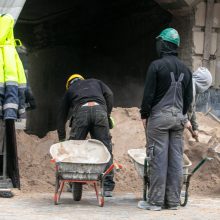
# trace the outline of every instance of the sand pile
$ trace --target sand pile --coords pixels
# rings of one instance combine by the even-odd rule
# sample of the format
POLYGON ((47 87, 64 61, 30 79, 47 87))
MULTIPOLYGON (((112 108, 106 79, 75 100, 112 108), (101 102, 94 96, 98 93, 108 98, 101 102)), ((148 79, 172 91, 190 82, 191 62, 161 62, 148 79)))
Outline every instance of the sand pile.
MULTIPOLYGON (((112 114, 116 122, 116 127, 111 131, 113 143, 114 158, 123 165, 123 170, 115 175, 116 185, 116 190, 125 191, 142 192, 142 181, 135 170, 132 160, 128 157, 127 153, 128 149, 135 148, 143 148, 145 145, 145 134, 139 114, 139 110, 136 108, 131 108, 127 109, 123 108, 115 108, 112 114)), ((54 191, 54 165, 50 163, 50 159, 49 150, 50 146, 58 141, 56 131, 49 132, 46 137, 40 139, 35 136, 26 134, 22 131, 17 131, 18 148, 22 190, 25 191, 33 191, 37 192, 54 191)), ((192 183, 190 188, 193 193, 202 194, 211 194, 220 193, 220 157, 214 152, 214 148, 218 145, 220 138, 220 125, 213 119, 198 113, 198 119, 200 126, 200 143, 197 143, 192 139, 187 131, 185 133, 185 151, 192 161, 194 165, 205 156, 209 156, 215 159, 206 163, 195 175, 192 179, 192 183)))

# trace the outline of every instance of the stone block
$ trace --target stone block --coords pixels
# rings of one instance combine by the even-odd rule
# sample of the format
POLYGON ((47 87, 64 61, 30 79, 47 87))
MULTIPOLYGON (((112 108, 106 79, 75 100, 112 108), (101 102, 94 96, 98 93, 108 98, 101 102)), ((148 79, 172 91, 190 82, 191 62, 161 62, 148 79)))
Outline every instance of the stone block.
POLYGON ((204 38, 204 32, 200 32, 194 31, 193 33, 193 37, 194 53, 197 54, 203 54, 204 38))
POLYGON ((210 54, 212 55, 216 54, 217 50, 217 37, 218 37, 217 33, 212 33, 211 46, 210 54))
POLYGON ((202 56, 193 56, 192 61, 192 71, 194 71, 198 68, 202 66, 202 56))
POLYGON ((206 10, 206 4, 205 2, 201 2, 198 4, 197 5, 195 9, 195 25, 198 26, 203 26, 201 27, 205 26, 205 22, 206 10))
POLYGON ((210 63, 210 68, 209 69, 212 75, 212 85, 215 85, 216 71, 216 60, 211 60, 210 63))
MULTIPOLYGON (((204 32, 194 31, 193 33, 193 37, 194 53, 197 54, 203 54, 204 42, 204 32)), ((212 33, 211 39, 211 43, 210 54, 213 55, 216 53, 217 49, 217 33, 212 33)))
POLYGON ((220 3, 215 3, 214 8, 214 12, 213 23, 213 27, 216 28, 220 28, 220 3))

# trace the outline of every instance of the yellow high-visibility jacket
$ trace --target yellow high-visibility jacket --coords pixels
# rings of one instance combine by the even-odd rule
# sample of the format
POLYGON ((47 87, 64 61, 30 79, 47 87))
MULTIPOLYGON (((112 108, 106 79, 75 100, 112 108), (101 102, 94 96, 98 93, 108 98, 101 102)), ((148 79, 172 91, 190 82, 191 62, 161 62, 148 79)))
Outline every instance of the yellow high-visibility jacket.
POLYGON ((24 93, 26 86, 26 78, 23 66, 18 54, 16 50, 16 45, 14 37, 13 29, 14 25, 14 20, 12 16, 8 14, 0 15, 0 117, 4 119, 16 119, 20 117, 24 114, 25 110, 25 97, 24 93))

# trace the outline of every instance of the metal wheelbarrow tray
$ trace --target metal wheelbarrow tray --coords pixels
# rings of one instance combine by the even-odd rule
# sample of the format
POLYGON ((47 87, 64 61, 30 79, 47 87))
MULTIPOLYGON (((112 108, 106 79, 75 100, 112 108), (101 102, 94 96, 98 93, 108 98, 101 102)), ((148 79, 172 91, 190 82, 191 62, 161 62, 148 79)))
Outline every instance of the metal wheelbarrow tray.
MULTIPOLYGON (((133 161, 135 168, 137 172, 143 179, 144 184, 143 185, 143 200, 146 201, 149 188, 150 181, 149 180, 149 166, 148 159, 146 156, 146 148, 141 148, 143 149, 132 149, 128 150, 128 154, 131 158, 133 161)), ((183 182, 182 187, 181 200, 180 202, 181 206, 186 206, 186 205, 188 201, 188 191, 190 180, 193 174, 208 160, 213 159, 207 157, 201 160, 195 167, 192 171, 193 172, 189 172, 189 167, 193 166, 187 155, 183 154, 183 182)))
POLYGON ((103 183, 106 176, 114 167, 114 163, 105 171, 107 165, 110 160, 111 156, 108 150, 102 142, 92 139, 87 140, 72 140, 66 141, 52 145, 50 149, 50 153, 52 157, 52 161, 55 162, 56 178, 54 202, 57 205, 59 202, 62 191, 65 183, 69 183, 73 184, 72 190, 73 194, 73 200, 77 201, 81 200, 82 192, 82 185, 86 183, 94 184, 93 185, 95 189, 96 196, 100 206, 104 206, 104 200, 103 183), (100 184, 100 189, 101 193, 100 198, 97 186, 98 181, 100 184))

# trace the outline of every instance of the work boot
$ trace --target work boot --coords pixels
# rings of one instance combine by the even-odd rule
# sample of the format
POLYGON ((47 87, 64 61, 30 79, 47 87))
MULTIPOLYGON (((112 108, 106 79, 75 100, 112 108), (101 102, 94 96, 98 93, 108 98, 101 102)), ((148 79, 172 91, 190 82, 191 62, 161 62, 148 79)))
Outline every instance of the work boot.
POLYGON ((170 205, 166 204, 161 208, 171 210, 177 210, 181 207, 178 205, 170 205))
POLYGON ((113 192, 111 191, 105 190, 104 193, 104 197, 112 197, 113 196, 113 192))
POLYGON ((138 204, 138 208, 147 210, 156 211, 161 211, 162 209, 162 207, 161 206, 153 205, 145 201, 139 201, 138 204))
POLYGON ((67 188, 67 192, 71 192, 72 194, 72 190, 73 184, 71 183, 69 183, 69 187, 67 188))
POLYGON ((170 210, 177 210, 181 207, 179 206, 168 206, 167 209, 170 210))

